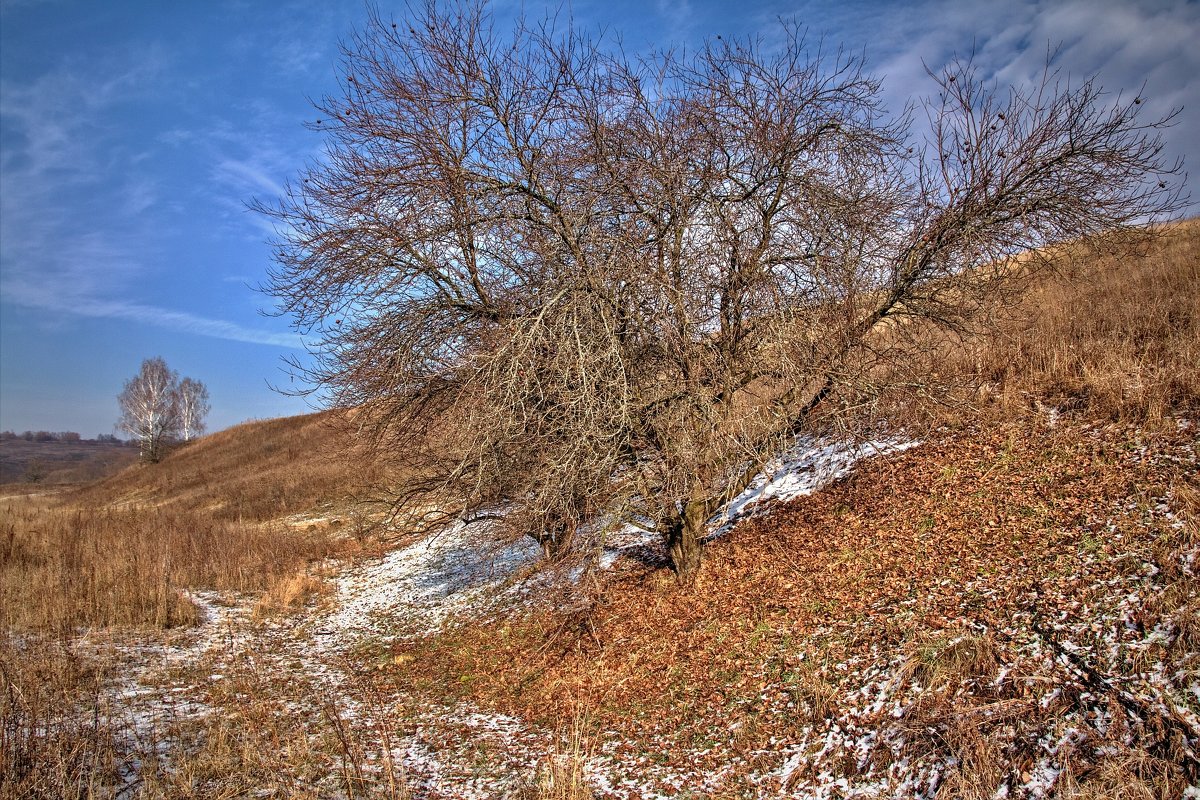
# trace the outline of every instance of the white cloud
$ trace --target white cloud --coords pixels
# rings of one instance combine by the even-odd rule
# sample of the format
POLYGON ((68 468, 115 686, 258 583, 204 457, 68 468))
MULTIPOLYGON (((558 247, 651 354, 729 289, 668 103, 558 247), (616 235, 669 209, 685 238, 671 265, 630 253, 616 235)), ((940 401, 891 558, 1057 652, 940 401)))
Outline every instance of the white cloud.
POLYGON ((302 349, 304 345, 298 334, 249 328, 232 322, 122 299, 112 299, 108 277, 128 263, 129 253, 115 250, 99 235, 83 235, 64 256, 59 269, 47 272, 34 269, 6 268, 0 285, 4 300, 21 306, 64 315, 125 320, 152 325, 170 330, 234 341, 289 348, 302 349))
POLYGON ((953 56, 972 56, 985 77, 996 82, 1000 88, 1026 85, 1040 78, 1049 51, 1055 51, 1054 65, 1075 84, 1092 75, 1111 94, 1146 91, 1145 119, 1160 118, 1183 105, 1177 124, 1163 133, 1169 157, 1196 156, 1195 142, 1200 141, 1200 47, 1200 3, 1165 0, 1018 0, 1000 3, 984 0, 926 0, 910 4, 848 3, 831 14, 810 4, 797 11, 832 40, 865 45, 872 72, 884 77, 884 100, 892 111, 931 93, 933 84, 924 70, 944 67, 953 56))
POLYGON ((260 195, 281 196, 284 191, 284 185, 275 178, 277 172, 269 168, 260 154, 255 154, 243 159, 228 157, 219 158, 214 167, 214 176, 217 181, 230 185, 242 195, 260 195))
POLYGON ((687 41, 690 32, 695 24, 695 13, 690 0, 655 0, 655 7, 658 14, 666 22, 670 35, 670 41, 675 42, 687 41))
POLYGON ((71 313, 87 316, 128 320, 153 325, 172 330, 226 340, 297 349, 305 347, 299 334, 274 332, 252 329, 227 321, 206 318, 192 314, 133 303, 106 301, 89 301, 70 308, 71 313))

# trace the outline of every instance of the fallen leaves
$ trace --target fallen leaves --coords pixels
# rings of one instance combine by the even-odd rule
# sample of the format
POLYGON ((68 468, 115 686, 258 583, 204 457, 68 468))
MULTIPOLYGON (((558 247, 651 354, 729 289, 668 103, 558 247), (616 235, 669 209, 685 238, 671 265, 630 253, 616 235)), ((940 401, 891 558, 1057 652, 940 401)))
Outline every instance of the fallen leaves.
MULTIPOLYGON (((867 461, 851 476, 819 493, 775 506, 770 514, 745 521, 706 549, 704 583, 688 591, 634 566, 611 577, 589 620, 599 647, 538 644, 550 616, 509 622, 503 641, 487 625, 467 631, 455 646, 432 645, 431 669, 449 677, 465 662, 478 677, 470 692, 474 702, 525 718, 555 718, 588 697, 595 721, 649 752, 684 753, 695 739, 716 742, 688 762, 691 771, 724 769, 735 786, 752 779, 750 763, 825 722, 821 693, 795 684, 816 669, 826 683, 836 677, 838 705, 852 701, 843 692, 869 667, 916 638, 983 625, 995 630, 1013 626, 1035 606, 1048 618, 1069 619, 1091 610, 1090 588, 1128 569, 1104 554, 1147 544, 1162 532, 1135 511, 1114 522, 1111 511, 1144 494, 1144 486, 1170 483, 1172 466, 1196 447, 1185 431, 1142 442, 1134 429, 1061 425, 1053 430, 1017 425, 959 431, 914 450, 867 461), (759 754, 731 770, 730 753, 759 754)), ((1008 683, 1012 696, 982 696, 983 718, 1010 719, 1013 705, 1035 703, 1044 696, 1042 683, 1008 683)))

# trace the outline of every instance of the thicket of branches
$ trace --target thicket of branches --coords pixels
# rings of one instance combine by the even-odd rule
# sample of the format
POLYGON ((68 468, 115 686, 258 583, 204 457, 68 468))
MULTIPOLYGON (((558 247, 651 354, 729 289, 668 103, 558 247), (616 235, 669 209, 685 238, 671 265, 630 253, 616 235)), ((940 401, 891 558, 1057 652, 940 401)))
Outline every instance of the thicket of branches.
POLYGON ((484 6, 429 4, 404 23, 376 17, 345 47, 343 92, 318 104, 329 148, 268 212, 281 230, 269 291, 311 341, 312 360, 295 366, 333 406, 361 408, 366 431, 403 463, 408 480, 396 490, 396 505, 426 524, 494 516, 560 552, 578 533, 630 521, 662 534, 681 577, 695 576, 705 522, 839 390, 876 381, 880 364, 905 357, 903 317, 918 317, 955 332, 975 324, 984 300, 1019 286, 1036 272, 1036 261, 1014 270, 1005 259, 1021 251, 1161 219, 1182 209, 1180 165, 1165 162, 1157 132, 1169 119, 1143 120, 1140 98, 1109 98, 1094 81, 1064 84, 1050 71, 1038 86, 1003 91, 986 83, 968 60, 930 76, 937 96, 924 107, 933 135, 919 142, 910 134, 910 113, 890 117, 880 105, 880 84, 854 55, 809 50, 801 30, 785 23, 778 42, 711 40, 695 54, 666 53, 635 58, 549 24, 496 31, 484 6))

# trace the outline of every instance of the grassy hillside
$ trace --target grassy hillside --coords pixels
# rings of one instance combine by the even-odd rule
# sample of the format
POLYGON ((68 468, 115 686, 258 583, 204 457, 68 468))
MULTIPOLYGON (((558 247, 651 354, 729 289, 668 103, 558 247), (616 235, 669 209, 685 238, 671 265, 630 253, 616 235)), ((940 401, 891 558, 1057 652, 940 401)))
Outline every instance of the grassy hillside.
MULTIPOLYGON (((317 520, 339 516, 384 476, 351 442, 344 416, 325 414, 241 425, 179 448, 159 465, 136 465, 83 490, 7 501, 0 511, 0 607, 9 636, 0 653, 0 722, 6 735, 0 797, 82 794, 89 781, 120 782, 132 751, 144 766, 129 797, 242 796, 261 793, 303 797, 726 798, 1175 798, 1198 782, 1200 627, 1200 222, 1174 225, 1148 246, 1093 255, 1064 250, 1058 275, 1038 284, 1005 314, 999 338, 947 343, 930 356, 941 385, 981 390, 892 403, 891 409, 923 424, 923 446, 871 461, 818 494, 770 507, 710 544, 700 584, 681 589, 665 569, 628 558, 581 583, 531 584, 510 613, 469 616, 431 635, 377 618, 381 631, 340 650, 329 645, 327 602, 355 603, 364 564, 384 549, 317 520), (170 716, 161 731, 177 748, 129 745, 146 687, 105 700, 146 653, 181 653, 156 679, 163 697, 188 697, 213 713, 170 716), (198 631, 199 643, 108 646, 98 634, 76 637, 87 626, 198 631)), ((422 587, 435 604, 464 551, 452 549, 422 587)), ((396 587, 375 587, 389 601, 396 587)))
POLYGON ((168 627, 193 623, 199 618, 184 592, 197 588, 278 593, 309 585, 296 577, 324 558, 361 548, 363 542, 338 533, 364 487, 375 482, 370 460, 358 460, 343 416, 327 413, 243 424, 174 448, 160 464, 133 464, 117 474, 85 487, 0 500, 6 535, 0 538, 0 619, 7 626, 67 632, 82 624, 168 627))
POLYGON ((353 428, 342 413, 323 413, 245 423, 176 447, 159 464, 138 464, 79 493, 78 502, 124 505, 144 505, 207 513, 219 520, 265 521, 312 510, 323 504, 342 503, 378 482, 372 463, 355 447, 353 428))
POLYGON ((556 611, 460 629, 449 636, 394 645, 406 665, 391 676, 402 693, 452 693, 482 707, 523 718, 549 718, 564 726, 583 709, 594 728, 644 761, 648 791, 667 792, 674 783, 703 787, 707 776, 729 771, 728 777, 688 796, 887 797, 898 796, 993 797, 1003 784, 1014 798, 1041 764, 1070 771, 1077 788, 1055 796, 1173 798, 1198 774, 1182 770, 1189 753, 1179 731, 1199 735, 1200 700, 1188 683, 1200 668, 1200 587, 1192 567, 1200 546, 1200 446, 1194 428, 1148 437, 1128 426, 1019 423, 960 428, 909 452, 870 461, 837 485, 745 523, 710 546, 703 582, 683 592, 666 575, 631 566, 600 592, 577 600, 569 616, 556 611), (1045 741, 1057 742, 1073 730, 1072 750, 1055 761, 1045 741), (1056 648, 1078 655, 1079 665, 1062 661, 1056 648), (1119 730, 1106 726, 1105 717, 1123 719, 1119 730))
POLYGON ((961 368, 974 367, 985 383, 988 397, 998 398, 1007 412, 1039 402, 1064 410, 1081 411, 1092 417, 1154 423, 1166 417, 1200 412, 1200 218, 1162 228, 1155 240, 1100 249, 1066 248, 1057 260, 1058 274, 1034 285, 1005 316, 1009 318, 996 339, 966 343, 954 364, 961 368))

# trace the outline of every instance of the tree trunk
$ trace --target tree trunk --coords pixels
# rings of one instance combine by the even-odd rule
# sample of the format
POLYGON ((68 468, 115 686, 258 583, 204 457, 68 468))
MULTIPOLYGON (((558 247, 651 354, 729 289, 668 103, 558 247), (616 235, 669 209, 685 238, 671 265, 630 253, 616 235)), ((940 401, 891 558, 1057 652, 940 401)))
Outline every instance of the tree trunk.
POLYGON ((577 524, 574 520, 570 520, 562 525, 549 530, 544 530, 530 535, 541 545, 544 561, 558 561, 570 552, 576 532, 577 524))
POLYGON ((670 522, 668 545, 672 568, 675 572, 680 583, 689 585, 695 582, 700 570, 702 548, 701 539, 708 516, 707 510, 708 504, 701 500, 691 500, 685 504, 682 514, 670 522))

